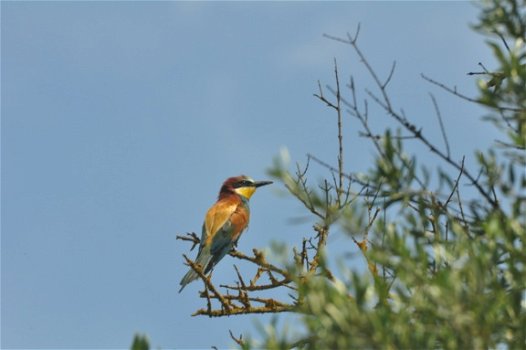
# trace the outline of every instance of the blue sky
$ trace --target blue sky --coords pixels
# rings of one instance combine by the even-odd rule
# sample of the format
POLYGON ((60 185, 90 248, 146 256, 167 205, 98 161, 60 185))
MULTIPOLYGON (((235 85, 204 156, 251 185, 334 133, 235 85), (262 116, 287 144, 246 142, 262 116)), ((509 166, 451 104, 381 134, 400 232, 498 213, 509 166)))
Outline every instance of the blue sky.
MULTIPOLYGON (((222 180, 241 173, 266 180, 266 170, 283 147, 287 147, 293 161, 303 162, 308 151, 335 165, 337 145, 333 115, 311 95, 317 91, 317 81, 332 83, 333 57, 337 57, 344 82, 352 72, 361 88, 372 85, 349 47, 322 37, 323 32, 343 37, 361 23, 360 46, 381 75, 387 74, 394 59, 398 64, 390 91, 394 100, 438 145, 442 142, 428 93, 436 93, 455 158, 467 156, 472 165, 474 148, 486 147, 496 134, 478 121, 482 111, 442 92, 419 78, 422 72, 470 95, 476 95, 476 83, 465 74, 478 69, 478 61, 492 68, 492 60, 482 38, 467 26, 476 21, 477 8, 469 2, 272 2, 266 3, 152 2, 1 2, 1 133, 2 181, 1 220, 1 348, 127 348, 135 332, 146 332, 155 348, 224 348, 233 345, 227 331, 256 333, 253 323, 268 321, 269 317, 249 316, 213 319, 189 316, 203 304, 196 293, 202 285, 194 282, 178 295, 178 283, 186 271, 181 255, 190 247, 174 238, 180 232, 199 231, 207 208, 214 202, 222 180)), ((252 198, 252 224, 240 241, 239 249, 268 248, 272 241, 296 244, 312 224, 294 225, 289 220, 307 214, 293 199, 279 197, 280 183, 262 189, 252 198)), ((344 120, 347 170, 365 172, 370 165, 374 149, 357 135, 358 123, 348 117, 344 120)), ((233 281, 235 274, 229 256, 214 270, 215 281, 233 281)), ((378 132, 393 123, 377 109, 372 109, 371 120, 378 132)), ((329 253, 337 245, 355 249, 347 240, 334 238, 329 245, 329 253)), ((423 152, 429 165, 438 164, 435 158, 423 152)), ((314 180, 323 174, 323 169, 313 169, 314 180)))

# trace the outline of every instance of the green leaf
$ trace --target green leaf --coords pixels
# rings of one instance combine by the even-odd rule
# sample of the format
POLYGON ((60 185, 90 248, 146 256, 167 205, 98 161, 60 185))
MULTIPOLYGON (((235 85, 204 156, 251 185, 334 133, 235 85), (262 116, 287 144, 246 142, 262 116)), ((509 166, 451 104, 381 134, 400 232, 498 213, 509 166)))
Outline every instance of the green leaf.
POLYGON ((149 350, 149 343, 147 338, 145 335, 137 334, 134 337, 133 342, 130 349, 133 350, 149 350))

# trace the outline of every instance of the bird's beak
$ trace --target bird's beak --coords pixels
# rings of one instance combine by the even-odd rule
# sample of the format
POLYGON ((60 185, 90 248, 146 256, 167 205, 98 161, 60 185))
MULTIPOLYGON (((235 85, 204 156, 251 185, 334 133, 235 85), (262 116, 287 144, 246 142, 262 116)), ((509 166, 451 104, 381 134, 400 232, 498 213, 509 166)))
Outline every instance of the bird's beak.
POLYGON ((272 181, 257 181, 254 183, 256 188, 259 187, 271 184, 274 182, 272 181))

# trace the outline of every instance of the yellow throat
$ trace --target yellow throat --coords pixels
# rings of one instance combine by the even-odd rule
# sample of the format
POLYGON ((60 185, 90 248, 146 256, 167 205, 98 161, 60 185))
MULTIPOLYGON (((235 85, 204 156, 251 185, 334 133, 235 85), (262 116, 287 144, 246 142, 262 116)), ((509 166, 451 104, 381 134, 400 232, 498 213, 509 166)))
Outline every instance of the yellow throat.
POLYGON ((248 187, 241 187, 234 189, 235 192, 240 195, 248 199, 253 195, 256 190, 256 187, 250 186, 251 187, 246 186, 248 187))

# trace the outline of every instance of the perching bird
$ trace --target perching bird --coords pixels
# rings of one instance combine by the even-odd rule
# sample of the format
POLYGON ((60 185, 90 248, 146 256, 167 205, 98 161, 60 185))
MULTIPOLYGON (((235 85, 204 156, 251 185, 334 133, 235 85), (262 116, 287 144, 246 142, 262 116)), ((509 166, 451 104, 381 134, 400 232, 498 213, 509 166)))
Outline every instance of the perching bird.
MULTIPOLYGON (((272 181, 255 181, 249 177, 243 175, 229 178, 222 184, 217 202, 208 210, 203 224, 199 250, 195 263, 199 264, 203 270, 205 275, 236 245, 242 233, 248 226, 250 213, 249 206, 249 200, 258 187, 264 186, 272 183, 272 181)), ((183 278, 180 283, 181 287, 179 291, 180 293, 187 284, 197 279, 199 275, 191 268, 183 278)))

